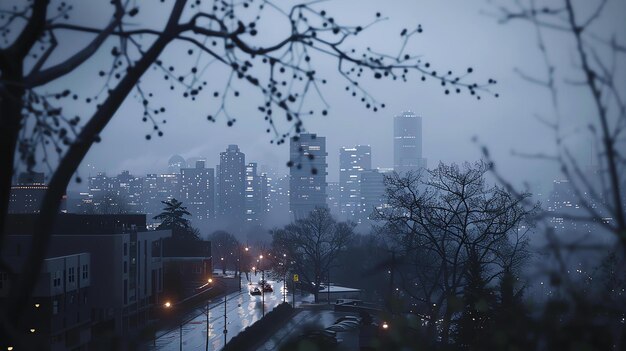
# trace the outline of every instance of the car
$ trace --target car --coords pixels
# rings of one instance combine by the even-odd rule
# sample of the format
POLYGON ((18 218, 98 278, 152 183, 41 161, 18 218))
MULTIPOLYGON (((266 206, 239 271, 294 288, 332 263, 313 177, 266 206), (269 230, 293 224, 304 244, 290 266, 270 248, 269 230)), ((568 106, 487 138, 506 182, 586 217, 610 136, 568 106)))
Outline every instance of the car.
POLYGON ((335 321, 335 324, 337 324, 344 321, 352 321, 358 323, 362 322, 361 321, 361 318, 356 316, 347 315, 339 318, 335 321))
POLYGON ((264 286, 263 284, 263 292, 273 292, 273 290, 272 286, 268 283, 267 282, 264 286))
POLYGON ((354 299, 337 299, 336 302, 337 305, 348 305, 359 306, 363 304, 363 302, 362 300, 354 299))
POLYGON ((255 287, 250 290, 250 295, 256 296, 261 295, 262 295, 262 294, 261 290, 257 287, 255 287))

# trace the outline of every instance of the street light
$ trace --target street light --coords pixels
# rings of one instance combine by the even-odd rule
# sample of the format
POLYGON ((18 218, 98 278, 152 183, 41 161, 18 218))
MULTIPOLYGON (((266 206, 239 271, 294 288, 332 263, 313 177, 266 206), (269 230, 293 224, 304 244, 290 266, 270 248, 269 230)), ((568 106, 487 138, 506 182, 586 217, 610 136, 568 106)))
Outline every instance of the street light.
POLYGON ((172 303, 168 301, 166 303, 165 301, 164 307, 169 308, 173 305, 170 304, 172 303))
MULTIPOLYGON (((210 329, 210 300, 208 300, 206 306, 206 325, 207 329, 206 340, 206 346, 205 350, 208 351, 209 349, 210 329)), ((209 283, 211 283, 213 279, 209 279, 209 283)))
MULTIPOLYGON (((224 337, 224 345, 226 345, 227 341, 227 331, 228 333, 227 326, 227 296, 226 289, 224 289, 224 327, 223 331, 224 337)), ((211 278, 210 281, 211 282, 212 282, 211 278)))
POLYGON ((264 271, 261 266, 261 262, 263 258, 263 257, 262 253, 259 257, 259 269, 260 269, 262 274, 262 278, 261 282, 262 282, 261 286, 262 300, 262 315, 264 318, 265 314, 264 295, 265 289, 265 285, 266 283, 264 279, 264 271))
POLYGON ((287 267, 286 258, 287 256, 284 252, 283 257, 284 258, 283 265, 284 274, 283 281, 283 293, 282 291, 283 297, 283 303, 287 302, 286 301, 286 292, 287 282, 286 284, 287 276, 287 267))

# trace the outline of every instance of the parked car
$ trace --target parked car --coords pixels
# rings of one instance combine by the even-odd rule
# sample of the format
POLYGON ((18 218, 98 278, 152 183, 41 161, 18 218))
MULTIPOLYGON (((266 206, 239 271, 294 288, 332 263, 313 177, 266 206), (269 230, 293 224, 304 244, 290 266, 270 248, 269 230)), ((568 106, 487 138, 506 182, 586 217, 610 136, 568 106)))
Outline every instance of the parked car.
POLYGON ((269 283, 265 283, 263 286, 263 292, 273 292, 273 288, 272 287, 269 283))
POLYGON ((261 295, 262 295, 262 294, 261 290, 257 287, 255 287, 250 290, 250 295, 256 296, 261 295))

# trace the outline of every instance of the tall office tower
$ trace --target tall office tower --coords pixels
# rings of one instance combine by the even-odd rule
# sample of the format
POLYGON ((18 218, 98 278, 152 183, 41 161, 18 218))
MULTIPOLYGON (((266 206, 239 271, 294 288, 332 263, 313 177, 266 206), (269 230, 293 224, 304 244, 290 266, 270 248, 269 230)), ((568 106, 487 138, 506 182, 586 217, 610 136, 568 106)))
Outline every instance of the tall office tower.
POLYGON ((332 215, 336 218, 341 219, 345 219, 341 212, 341 190, 339 182, 327 182, 327 201, 328 207, 332 215))
POLYGON ((247 222, 260 223, 266 214, 267 202, 266 195, 267 197, 267 180, 266 176, 257 173, 257 163, 248 163, 246 167, 245 194, 245 218, 247 222))
POLYGON ((127 171, 123 171, 115 177, 108 177, 105 173, 100 172, 95 176, 89 178, 89 192, 90 196, 83 198, 87 201, 82 204, 85 205, 91 200, 91 209, 86 208, 81 212, 103 214, 138 213, 144 211, 143 196, 143 179, 139 177, 134 176, 127 171))
POLYGON ((156 223, 153 217, 161 213, 165 206, 161 201, 168 201, 174 198, 182 202, 179 184, 180 174, 147 174, 143 181, 142 196, 143 197, 144 211, 146 214, 146 220, 149 225, 156 223))
POLYGON ((290 168, 290 208, 293 218, 298 219, 305 218, 311 211, 317 207, 327 207, 326 200, 326 179, 327 171, 325 143, 325 137, 319 137, 315 134, 302 134, 298 137, 292 138, 290 142, 290 161, 294 164, 290 168))
POLYGON ((180 171, 180 180, 181 200, 191 214, 193 219, 200 221, 210 220, 214 218, 214 188, 215 184, 214 177, 214 169, 210 168, 205 168, 205 161, 196 161, 195 168, 182 168, 180 171))
POLYGON ((340 150, 340 174, 339 178, 340 194, 340 203, 342 219, 359 220, 358 215, 361 209, 360 188, 360 175, 363 171, 371 169, 371 147, 368 145, 358 145, 350 148, 344 146, 340 150))
POLYGON ((158 174, 148 174, 143 178, 142 193, 143 210, 146 215, 146 221, 150 224, 154 216, 160 213, 160 211, 162 208, 159 197, 158 180, 158 174))
POLYGON ((385 187, 384 180, 385 172, 378 170, 366 170, 361 173, 360 191, 361 201, 361 217, 364 219, 370 219, 375 210, 384 207, 385 203, 385 187))
POLYGON ((245 202, 245 154, 240 151, 237 145, 229 145, 225 152, 220 152, 219 179, 219 198, 220 218, 235 222, 244 220, 245 202))
POLYGON ((17 184, 11 186, 8 213, 39 213, 42 200, 48 188, 44 180, 45 177, 43 173, 31 172, 27 172, 19 174, 17 184))
POLYGON ((394 170, 399 173, 404 173, 408 171, 415 171, 426 167, 425 159, 422 158, 422 118, 417 116, 412 112, 403 112, 399 115, 394 117, 394 170))
POLYGON ((142 178, 133 176, 127 171, 124 171, 115 177, 114 187, 114 192, 124 204, 125 210, 130 213, 140 213, 144 211, 142 200, 143 180, 142 178))
POLYGON ((279 220, 282 219, 289 218, 289 175, 267 174, 268 188, 268 193, 267 197, 268 201, 268 210, 270 218, 279 220))

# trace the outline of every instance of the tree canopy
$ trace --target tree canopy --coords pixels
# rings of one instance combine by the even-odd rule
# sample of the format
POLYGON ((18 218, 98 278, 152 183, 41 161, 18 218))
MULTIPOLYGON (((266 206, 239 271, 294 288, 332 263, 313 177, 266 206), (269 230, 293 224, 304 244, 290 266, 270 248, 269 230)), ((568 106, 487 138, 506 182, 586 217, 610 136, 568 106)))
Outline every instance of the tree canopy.
POLYGON ((318 288, 326 281, 330 270, 337 261, 338 254, 344 250, 354 235, 352 223, 338 222, 333 218, 327 208, 315 208, 306 218, 298 220, 281 229, 273 230, 272 235, 273 239, 272 244, 274 253, 286 254, 287 259, 292 263, 291 269, 302 277, 302 282, 312 287, 316 302, 318 298, 318 288))

